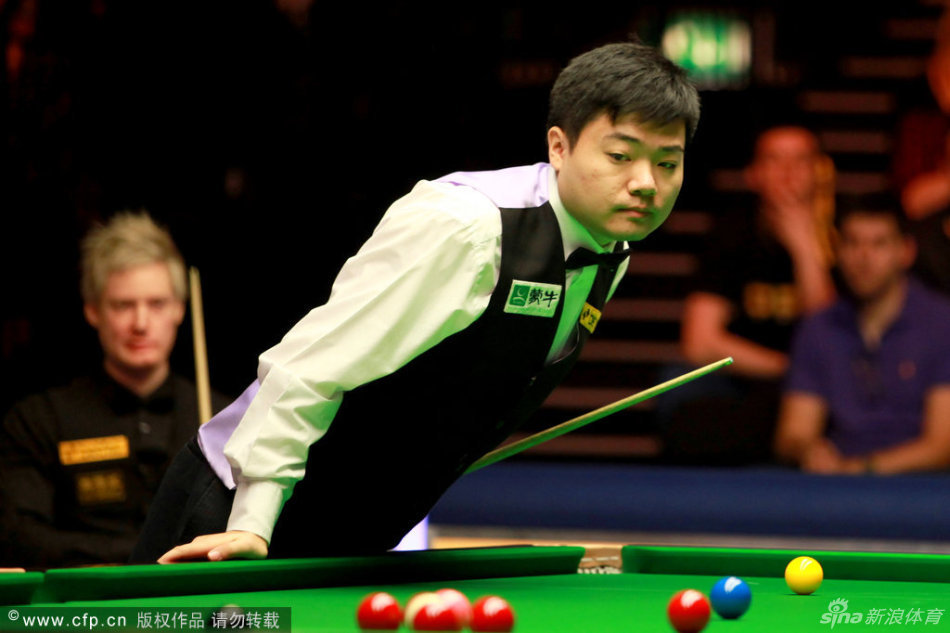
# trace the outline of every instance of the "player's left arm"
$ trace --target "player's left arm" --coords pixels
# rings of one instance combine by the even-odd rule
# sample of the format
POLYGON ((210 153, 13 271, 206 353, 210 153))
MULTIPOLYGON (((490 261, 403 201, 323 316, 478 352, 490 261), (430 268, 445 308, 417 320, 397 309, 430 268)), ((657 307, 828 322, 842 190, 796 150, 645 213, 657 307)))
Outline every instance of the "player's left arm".
POLYGON ((336 278, 329 301, 304 316, 275 346, 261 355, 259 369, 260 388, 225 448, 237 486, 227 526, 229 532, 250 532, 269 542, 282 506, 290 496, 294 483, 304 476, 309 447, 322 437, 332 422, 346 392, 391 373, 451 335, 468 327, 486 309, 497 279, 497 265, 500 255, 501 219, 496 207, 483 195, 471 189, 436 183, 419 183, 412 192, 393 204, 358 253, 346 262, 336 278))
POLYGON ((947 469, 950 465, 950 385, 939 385, 931 388, 925 398, 921 435, 915 439, 867 456, 865 460, 865 469, 875 473, 894 474, 905 472, 947 469))

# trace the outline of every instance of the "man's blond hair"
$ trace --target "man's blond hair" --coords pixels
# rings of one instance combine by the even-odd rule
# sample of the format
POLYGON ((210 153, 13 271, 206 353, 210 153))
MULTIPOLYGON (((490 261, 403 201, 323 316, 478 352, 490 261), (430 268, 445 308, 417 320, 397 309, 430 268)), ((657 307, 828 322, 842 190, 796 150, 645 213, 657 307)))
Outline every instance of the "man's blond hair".
POLYGON ((116 215, 106 224, 96 226, 83 239, 81 247, 81 291, 84 302, 95 304, 101 295, 110 274, 153 263, 165 263, 170 273, 173 291, 177 299, 185 301, 187 297, 187 287, 184 262, 169 232, 155 223, 147 213, 143 212, 123 212, 116 215))

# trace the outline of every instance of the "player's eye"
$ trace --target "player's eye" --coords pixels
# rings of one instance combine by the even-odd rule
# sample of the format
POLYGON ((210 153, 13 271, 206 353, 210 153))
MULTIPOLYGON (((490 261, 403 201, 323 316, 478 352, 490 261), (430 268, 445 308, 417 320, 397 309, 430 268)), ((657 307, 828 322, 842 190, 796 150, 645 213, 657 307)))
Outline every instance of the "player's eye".
POLYGON ((617 152, 608 152, 608 156, 613 160, 617 162, 622 162, 630 159, 625 154, 617 152))

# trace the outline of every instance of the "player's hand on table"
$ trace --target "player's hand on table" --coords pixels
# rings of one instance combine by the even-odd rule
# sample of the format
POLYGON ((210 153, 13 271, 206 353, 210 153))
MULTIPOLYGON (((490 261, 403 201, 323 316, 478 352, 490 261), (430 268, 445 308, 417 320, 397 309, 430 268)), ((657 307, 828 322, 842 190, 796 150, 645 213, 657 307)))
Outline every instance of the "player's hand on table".
POLYGON ((267 542, 261 537, 253 533, 244 531, 228 531, 230 532, 197 536, 191 543, 178 546, 168 551, 157 560, 161 564, 200 560, 218 561, 232 559, 261 559, 266 557, 268 552, 267 542))

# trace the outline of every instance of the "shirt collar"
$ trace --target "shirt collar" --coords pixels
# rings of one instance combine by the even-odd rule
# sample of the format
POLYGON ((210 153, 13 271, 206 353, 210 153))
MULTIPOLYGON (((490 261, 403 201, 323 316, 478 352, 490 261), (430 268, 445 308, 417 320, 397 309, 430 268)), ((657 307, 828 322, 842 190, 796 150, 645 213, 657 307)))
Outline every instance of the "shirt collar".
POLYGON ((118 414, 126 414, 142 410, 160 414, 170 412, 174 407, 174 387, 171 372, 166 379, 155 391, 144 398, 129 390, 114 379, 100 366, 93 377, 98 384, 104 398, 118 414))
POLYGON ((548 175, 549 202, 553 209, 559 225, 563 242, 565 259, 578 248, 586 248, 596 253, 612 252, 617 242, 612 242, 606 247, 601 246, 584 226, 566 210, 559 196, 556 173, 555 169, 551 166, 548 175))
MULTIPOLYGON (((895 319, 884 331, 882 338, 892 331, 898 328, 908 326, 913 315, 920 313, 925 309, 920 305, 923 288, 921 283, 911 275, 906 275, 906 287, 904 299, 901 309, 895 319)), ((858 322, 859 316, 859 310, 857 302, 844 295, 840 300, 833 304, 830 309, 835 316, 845 322, 850 327, 860 331, 858 322)))

